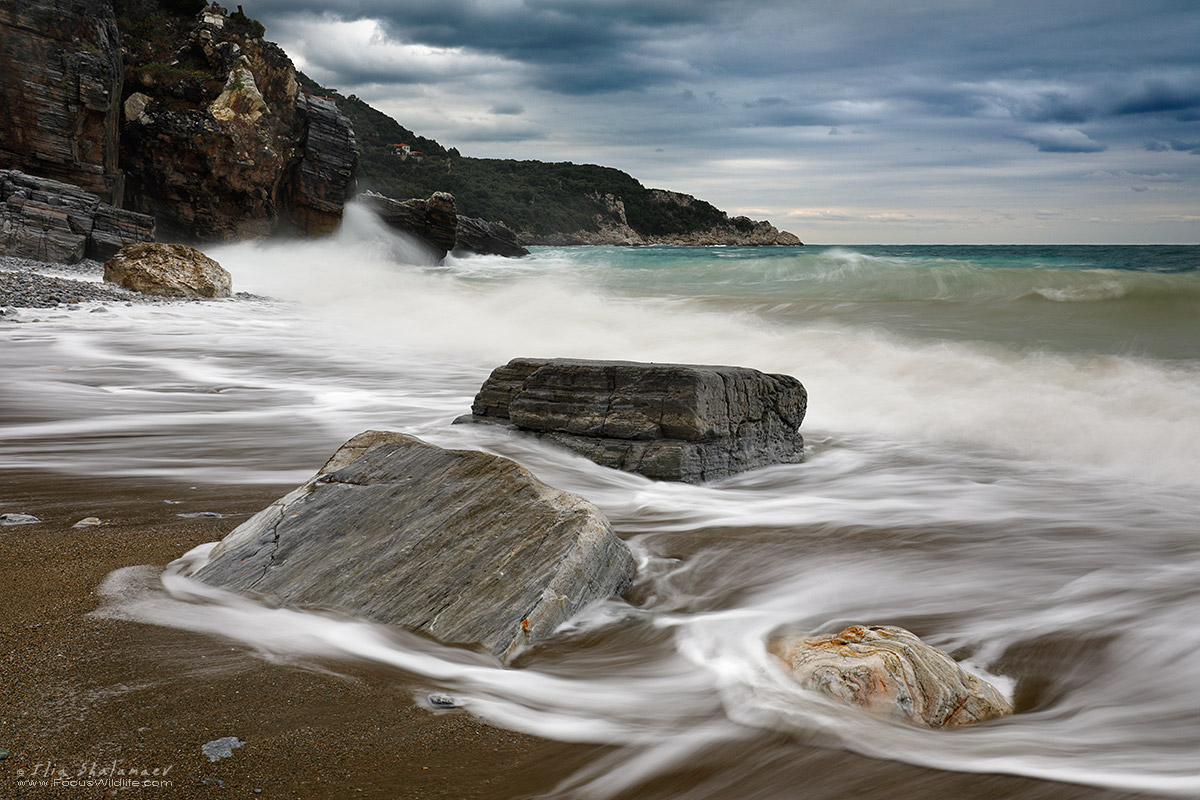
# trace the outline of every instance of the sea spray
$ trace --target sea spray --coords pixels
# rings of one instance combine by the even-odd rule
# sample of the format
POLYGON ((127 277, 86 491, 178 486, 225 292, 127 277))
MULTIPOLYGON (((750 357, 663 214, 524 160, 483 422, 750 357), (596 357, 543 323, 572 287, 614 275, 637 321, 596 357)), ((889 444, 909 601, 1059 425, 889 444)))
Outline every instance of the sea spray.
POLYGON ((113 308, 108 315, 22 309, 0 323, 5 418, 0 425, 0 456, 9 467, 197 481, 299 483, 347 438, 369 427, 402 430, 445 446, 477 447, 513 457, 552 485, 578 492, 599 505, 641 558, 634 590, 572 622, 557 641, 508 671, 472 653, 358 622, 272 608, 188 582, 183 563, 158 582, 158 570, 135 568, 109 577, 103 614, 237 637, 273 659, 370 660, 427 692, 441 690, 492 723, 548 737, 613 745, 559 787, 558 797, 616 797, 668 780, 682 797, 792 797, 819 764, 830 774, 898 761, 946 770, 1011 774, 1182 796, 1200 794, 1194 672, 1200 637, 1191 619, 1200 599, 1200 549, 1194 520, 1200 497, 1200 341, 1194 336, 1195 252, 1134 248, 1107 251, 938 249, 543 249, 527 259, 449 259, 443 266, 397 252, 405 243, 367 221, 330 241, 244 244, 212 249, 242 289, 271 299, 113 308), (518 354, 737 364, 797 376, 810 390, 806 463, 772 467, 703 486, 656 483, 504 431, 448 424, 464 411, 490 369, 518 354), (830 632, 853 623, 902 625, 1012 691, 1018 715, 954 734, 904 730, 823 704, 774 673, 763 643, 776 630, 830 632), (846 749, 888 760, 846 762, 846 749))
MULTIPOLYGON (((1064 304, 1041 300, 1047 314, 1016 331, 1054 329, 1059 335, 1011 346, 971 335, 992 330, 994 319, 973 301, 953 303, 952 315, 975 323, 962 337, 914 332, 921 320, 893 329, 888 309, 849 294, 818 313, 796 313, 795 292, 777 286, 773 311, 753 296, 719 302, 694 294, 686 274, 699 263, 735 281, 766 263, 844 262, 847 254, 779 255, 781 249, 716 251, 679 248, 546 250, 526 259, 466 258, 441 266, 396 262, 406 240, 366 219, 328 241, 234 245, 212 249, 241 288, 276 298, 194 306, 115 307, 109 316, 39 311, 40 326, 6 327, 12 342, 0 356, 7 374, 10 415, 0 453, 22 465, 56 468, 83 461, 100 474, 205 476, 265 482, 295 478, 323 453, 368 426, 428 432, 462 413, 490 368, 515 356, 561 356, 743 365, 800 377, 813 398, 805 427, 808 437, 859 435, 1000 453, 1068 468, 1153 481, 1200 484, 1194 454, 1200 450, 1200 360, 1078 349, 1078 320, 1057 316, 1064 304), (608 283, 633 270, 654 273, 659 290, 617 291, 608 283), (169 453, 158 445, 173 425, 180 429, 169 453)), ((1148 314, 1129 327, 1127 350, 1137 350, 1138 330, 1165 323, 1148 314)), ((1130 275, 1191 282, 1198 273, 1130 275)), ((1178 348, 1199 348, 1194 337, 1178 339, 1178 348)))

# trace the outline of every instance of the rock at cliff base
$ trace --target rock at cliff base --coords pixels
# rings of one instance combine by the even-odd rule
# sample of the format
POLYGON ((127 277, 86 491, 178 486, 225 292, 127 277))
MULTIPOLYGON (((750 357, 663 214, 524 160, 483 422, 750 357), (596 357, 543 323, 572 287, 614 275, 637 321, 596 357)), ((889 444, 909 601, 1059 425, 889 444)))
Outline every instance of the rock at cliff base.
POLYGON ((84 258, 102 259, 111 256, 124 244, 154 239, 154 221, 151 217, 115 208, 101 201, 99 196, 73 185, 12 170, 0 170, 0 255, 23 257, 58 263, 75 263, 84 258))
POLYGON ((416 198, 400 201, 369 191, 359 195, 358 200, 377 215, 387 226, 408 235, 416 237, 430 249, 439 262, 456 246, 458 219, 454 197, 446 192, 436 192, 426 199, 416 198))
POLYGON ((232 282, 231 275, 216 262, 192 247, 177 244, 139 243, 124 247, 104 264, 104 280, 138 292, 160 296, 190 298, 224 298, 231 296, 232 282))
POLYGON ((792 679, 802 686, 847 705, 857 707, 875 715, 935 729, 955 728, 1012 714, 1012 704, 992 685, 968 673, 946 654, 930 646, 905 629, 892 626, 851 626, 834 635, 815 637, 787 637, 769 642, 768 649, 786 665, 792 679))
POLYGON ((369 431, 352 438, 330 460, 318 475, 236 529, 213 550, 209 561, 194 577, 211 584, 271 597, 287 606, 333 610, 384 623, 411 627, 447 643, 479 644, 500 658, 509 659, 523 647, 547 639, 561 623, 592 602, 625 590, 636 569, 630 552, 595 506, 578 496, 547 486, 514 462, 484 452, 443 449, 399 433, 369 431))
POLYGON ((529 255, 529 251, 521 245, 516 234, 503 224, 459 215, 457 219, 455 254, 470 253, 481 255, 497 255, 510 258, 517 258, 529 255))
POLYGON ((741 367, 556 359, 517 358, 493 371, 474 400, 471 414, 456 421, 505 424, 569 448, 602 465, 659 479, 692 482, 710 481, 771 464, 800 462, 803 457, 803 439, 798 430, 806 411, 807 393, 799 381, 787 375, 772 375, 741 367))

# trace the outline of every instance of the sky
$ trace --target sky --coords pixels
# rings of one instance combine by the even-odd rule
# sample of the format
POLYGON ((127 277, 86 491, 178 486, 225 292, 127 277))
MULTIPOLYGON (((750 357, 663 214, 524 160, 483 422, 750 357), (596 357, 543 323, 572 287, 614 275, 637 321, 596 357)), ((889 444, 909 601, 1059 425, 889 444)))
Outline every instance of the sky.
POLYGON ((648 186, 696 195, 731 213, 765 219, 811 243, 1200 243, 1200 0, 905 0, 420 0, 243 0, 243 5, 311 78, 346 95, 355 94, 417 133, 472 156, 603 164, 624 170, 648 186))

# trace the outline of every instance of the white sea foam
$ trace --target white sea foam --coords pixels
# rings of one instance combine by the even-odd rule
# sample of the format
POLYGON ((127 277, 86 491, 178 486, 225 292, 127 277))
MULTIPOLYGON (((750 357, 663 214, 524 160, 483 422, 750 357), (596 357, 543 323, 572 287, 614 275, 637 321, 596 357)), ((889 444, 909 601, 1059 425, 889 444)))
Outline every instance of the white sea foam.
POLYGON ((447 647, 388 628, 310 613, 268 608, 184 577, 206 561, 211 544, 198 548, 171 568, 160 586, 148 567, 115 572, 101 589, 107 603, 97 614, 236 637, 273 659, 310 658, 368 660, 403 671, 494 724, 554 739, 619 745, 621 749, 583 770, 561 788, 567 797, 612 797, 701 756, 712 746, 776 747, 764 732, 783 731, 799 741, 958 771, 999 772, 1184 796, 1199 790, 1193 721, 1196 692, 1188 680, 1200 632, 1179 626, 1178 611, 1197 602, 1200 565, 1193 542, 1187 555, 1166 567, 1156 560, 1161 541, 1138 543, 1121 534, 1148 509, 1129 500, 1087 513, 1087 488, 1076 486, 1077 508, 1064 484, 1065 509, 1028 509, 1020 536, 995 542, 995 525, 952 535, 954 547, 920 540, 893 528, 886 547, 854 548, 852 559, 830 547, 827 535, 806 536, 802 503, 788 537, 757 536, 753 544, 723 537, 711 539, 680 562, 652 554, 663 543, 648 532, 633 541, 648 558, 640 581, 649 594, 639 609, 612 602, 573 623, 575 631, 607 631, 609 645, 535 657, 521 670, 502 669, 487 656, 447 647), (854 713, 801 690, 784 677, 763 646, 779 627, 815 631, 882 619, 907 625, 947 652, 968 652, 972 668, 1012 692, 1025 666, 1004 661, 1005 652, 1056 636, 1071 656, 1041 678, 1061 685, 1060 698, 1025 714, 951 734, 920 730, 854 713), (1090 533, 1072 537, 1057 525, 1070 516, 1090 533), (987 674, 992 663, 1013 674, 987 674))
MULTIPOLYGON (((1030 333, 1015 347, 974 333, 917 337, 869 319, 870 302, 837 294, 857 285, 878 299, 912 278, 913 263, 844 252, 754 264, 754 274, 738 275, 734 250, 665 279, 643 264, 673 253, 547 250, 519 263, 496 258, 451 259, 443 266, 352 209, 341 236, 317 243, 242 244, 213 249, 237 287, 274 299, 123 307, 107 311, 23 310, 0 321, 1 460, 8 467, 228 482, 300 482, 343 441, 367 427, 401 430, 446 446, 479 447, 515 458, 547 481, 596 501, 639 554, 638 607, 610 602, 574 623, 558 649, 538 654, 521 670, 377 626, 258 605, 170 573, 164 588, 146 568, 117 572, 107 582, 104 614, 238 637, 273 658, 339 657, 377 661, 457 697, 469 711, 501 725, 549 737, 620 745, 559 788, 561 796, 612 797, 676 766, 724 750, 746 754, 745 764, 714 768, 714 781, 737 787, 752 763, 769 768, 790 758, 766 732, 954 771, 1001 772, 1180 795, 1200 793, 1193 670, 1200 633, 1183 623, 1196 607, 1200 568, 1194 513, 1200 502, 1200 364, 1193 358, 1159 359, 1061 345, 1073 332, 1060 318, 1039 319, 1036 331, 1059 330, 1042 345, 1030 333), (452 426, 492 367, 523 355, 739 364, 798 376, 810 391, 807 463, 768 468, 704 487, 651 482, 492 427, 452 426), (826 631, 854 622, 904 624, 1018 692, 1040 681, 1052 687, 1026 714, 951 736, 855 717, 800 692, 775 671, 761 644, 779 626, 826 631), (794 286, 816 281, 829 290, 810 306, 794 286), (1019 655, 1031 647, 1051 664, 1031 667, 1019 655)), ((953 264, 904 297, 954 302, 979 271, 953 264)), ((1005 274, 1003 296, 1059 311, 1067 305, 1032 299, 1029 275, 1005 274)), ((1075 291, 1077 276, 1059 276, 1044 291, 1075 291)))
MULTIPOLYGON (((222 424, 248 446, 274 439, 309 461, 284 456, 288 480, 362 425, 426 430, 462 413, 490 368, 519 355, 739 364, 798 376, 810 390, 809 437, 862 435, 999 452, 1064 468, 1153 481, 1200 484, 1195 454, 1200 451, 1200 369, 1197 362, 1009 348, 969 341, 927 341, 840 322, 765 319, 745 310, 708 308, 691 300, 609 294, 595 285, 593 267, 577 271, 553 250, 545 260, 465 259, 445 267, 401 265, 393 257, 404 241, 361 220, 336 239, 306 244, 245 244, 213 249, 242 289, 275 296, 284 301, 121 307, 103 315, 26 309, 19 317, 43 322, 0 328, 13 343, 2 352, 10 407, 23 410, 5 434, 0 453, 30 466, 61 466, 69 451, 24 453, 23 441, 74 437, 79 442, 120 432, 126 440, 94 469, 131 475, 152 462, 154 475, 170 472, 157 438, 175 422, 186 431, 205 426, 205 435, 236 452, 253 449, 221 437, 222 424)), ((248 461, 229 478, 279 480, 280 453, 248 461), (272 472, 250 475, 270 461, 272 472)))

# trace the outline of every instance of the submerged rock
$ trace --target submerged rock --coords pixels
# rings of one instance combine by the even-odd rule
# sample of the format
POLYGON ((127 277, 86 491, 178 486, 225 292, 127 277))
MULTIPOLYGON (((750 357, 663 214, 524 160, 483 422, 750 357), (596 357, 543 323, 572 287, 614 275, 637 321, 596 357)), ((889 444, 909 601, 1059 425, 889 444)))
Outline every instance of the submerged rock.
POLYGON ((104 264, 104 280, 138 292, 169 297, 208 298, 224 298, 231 296, 232 282, 231 275, 216 262, 194 248, 177 244, 140 243, 124 247, 104 264))
POLYGON ((272 597, 286 606, 327 609, 420 630, 444 642, 481 644, 500 658, 509 658, 524 646, 548 638, 560 624, 592 602, 625 590, 636 568, 631 554, 596 507, 578 496, 545 485, 513 461, 478 451, 446 450, 399 433, 368 431, 349 440, 314 478, 236 529, 213 550, 209 561, 194 577, 211 584, 272 597))
POLYGON ((837 701, 885 717, 932 728, 955 728, 1012 714, 1013 705, 990 684, 965 671, 946 654, 926 644, 908 630, 891 626, 851 626, 834 635, 808 638, 794 637, 772 640, 768 649, 784 662, 795 682, 837 701))
POLYGON ((451 251, 460 254, 470 253, 511 257, 523 257, 530 252, 521 246, 515 233, 502 224, 457 215, 454 196, 445 192, 436 192, 426 199, 397 200, 369 191, 359 195, 358 200, 368 207, 388 226, 407 235, 416 237, 428 247, 439 262, 451 251))
POLYGON ((806 411, 807 393, 799 381, 787 375, 771 375, 743 367, 642 363, 635 362, 518 358, 494 370, 475 398, 471 414, 456 421, 506 424, 569 448, 602 465, 659 479, 697 483, 776 463, 797 463, 803 459, 803 439, 798 430, 806 411))

